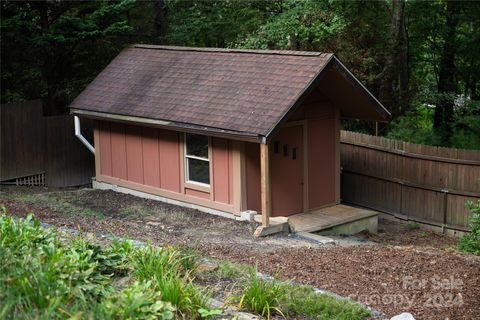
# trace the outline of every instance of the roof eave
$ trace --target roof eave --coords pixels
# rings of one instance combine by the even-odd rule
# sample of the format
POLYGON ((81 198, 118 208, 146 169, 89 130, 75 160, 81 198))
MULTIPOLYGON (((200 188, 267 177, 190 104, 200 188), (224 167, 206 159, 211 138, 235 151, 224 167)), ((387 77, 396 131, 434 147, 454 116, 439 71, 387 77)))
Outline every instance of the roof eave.
POLYGON ((388 120, 392 115, 375 96, 362 84, 333 53, 330 58, 311 80, 305 88, 299 95, 295 102, 282 117, 280 120, 275 123, 265 135, 264 143, 266 143, 270 138, 281 126, 296 109, 300 106, 315 87, 315 86, 322 78, 328 68, 333 65, 338 71, 340 68, 344 75, 349 78, 350 81, 359 86, 362 91, 365 92, 377 112, 384 120, 379 122, 388 122, 388 120))
POLYGON ((260 143, 264 143, 264 137, 261 135, 245 132, 231 131, 218 128, 215 128, 165 120, 148 118, 133 116, 101 112, 94 111, 76 108, 71 108, 70 110, 71 114, 97 120, 103 120, 134 124, 139 124, 152 127, 167 129, 175 131, 199 134, 207 135, 215 137, 224 138, 241 141, 260 143))
POLYGON ((340 67, 353 82, 360 86, 367 95, 376 109, 376 110, 379 114, 384 120, 384 122, 388 122, 388 119, 391 118, 391 114, 375 96, 364 86, 340 60, 334 55, 333 57, 336 64, 337 64, 337 68, 340 67))

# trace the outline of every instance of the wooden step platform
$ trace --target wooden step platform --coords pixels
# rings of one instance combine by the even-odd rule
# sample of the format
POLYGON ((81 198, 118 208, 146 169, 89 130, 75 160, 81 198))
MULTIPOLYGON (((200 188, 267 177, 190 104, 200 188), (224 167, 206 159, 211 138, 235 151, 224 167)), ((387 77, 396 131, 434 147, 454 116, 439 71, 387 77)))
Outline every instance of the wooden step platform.
POLYGON ((373 233, 377 233, 377 224, 379 212, 374 211, 362 208, 354 207, 342 204, 315 210, 308 213, 303 213, 289 216, 289 221, 295 232, 316 232, 321 231, 322 234, 352 234, 357 233, 363 230, 367 230, 373 233))

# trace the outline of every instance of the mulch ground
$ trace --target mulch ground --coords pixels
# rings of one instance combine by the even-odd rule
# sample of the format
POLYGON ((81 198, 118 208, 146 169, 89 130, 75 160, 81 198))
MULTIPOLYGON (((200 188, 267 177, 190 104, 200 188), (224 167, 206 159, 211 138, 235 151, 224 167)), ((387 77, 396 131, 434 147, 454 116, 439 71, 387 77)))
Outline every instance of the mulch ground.
POLYGON ((225 246, 212 246, 203 253, 219 258, 257 265, 259 271, 275 275, 283 280, 292 280, 331 291, 343 296, 348 296, 390 316, 404 312, 410 312, 418 319, 480 319, 480 259, 468 255, 430 249, 426 251, 413 247, 381 246, 363 246, 293 249, 283 249, 272 252, 262 253, 251 252, 247 253, 225 246))
POLYGON ((109 233, 141 240, 151 240, 156 243, 184 244, 196 247, 201 253, 209 256, 243 263, 256 264, 261 272, 273 274, 280 278, 313 285, 359 301, 391 316, 404 312, 410 312, 418 319, 480 319, 480 257, 453 251, 456 239, 419 229, 414 231, 404 225, 391 222, 383 222, 380 227, 384 231, 376 235, 360 235, 378 243, 377 245, 339 246, 317 246, 292 236, 279 236, 257 239, 252 236, 255 225, 217 217, 193 210, 107 191, 76 191, 55 193, 56 202, 42 201, 22 201, 23 193, 41 193, 45 190, 7 189, 2 190, 0 203, 4 204, 11 215, 23 216, 33 211, 40 220, 59 226, 78 228, 91 232, 109 233), (86 209, 104 212, 101 218, 66 212, 65 208, 57 204, 60 200, 86 209))

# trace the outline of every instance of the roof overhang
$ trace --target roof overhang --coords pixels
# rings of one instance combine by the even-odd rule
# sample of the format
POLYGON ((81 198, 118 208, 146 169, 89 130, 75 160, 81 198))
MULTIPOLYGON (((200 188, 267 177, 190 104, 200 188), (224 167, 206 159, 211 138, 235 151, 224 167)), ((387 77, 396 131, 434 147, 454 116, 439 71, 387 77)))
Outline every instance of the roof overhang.
POLYGON ((321 91, 339 107, 343 117, 353 118, 381 122, 387 122, 392 115, 373 94, 350 72, 338 58, 334 57, 331 62, 330 68, 324 68, 325 72, 323 79, 319 84, 321 91))
POLYGON ((333 101, 340 110, 343 117, 360 119, 381 122, 387 122, 391 115, 390 113, 382 104, 345 66, 336 56, 332 55, 330 59, 312 80, 281 119, 270 129, 264 140, 267 141, 281 128, 283 123, 300 107, 307 97, 316 90, 320 90, 323 94, 333 101))
POLYGON ((115 114, 78 109, 71 108, 71 114, 86 118, 97 120, 107 120, 129 124, 139 124, 152 127, 173 130, 175 131, 191 133, 207 135, 215 137, 258 143, 264 143, 264 137, 250 133, 224 130, 223 129, 201 126, 184 123, 161 120, 148 118, 115 114))

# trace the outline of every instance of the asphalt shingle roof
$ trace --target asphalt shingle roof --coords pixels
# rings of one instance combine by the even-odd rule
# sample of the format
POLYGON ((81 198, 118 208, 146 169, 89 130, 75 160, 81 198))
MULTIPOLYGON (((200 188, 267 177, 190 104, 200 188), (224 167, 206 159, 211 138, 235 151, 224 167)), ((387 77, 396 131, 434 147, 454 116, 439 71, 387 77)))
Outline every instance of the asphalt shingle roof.
POLYGON ((209 49, 161 46, 137 45, 122 51, 71 104, 70 108, 97 112, 154 119, 205 127, 264 136, 269 132, 295 103, 310 84, 327 64, 333 55, 327 53, 284 51, 209 49))

